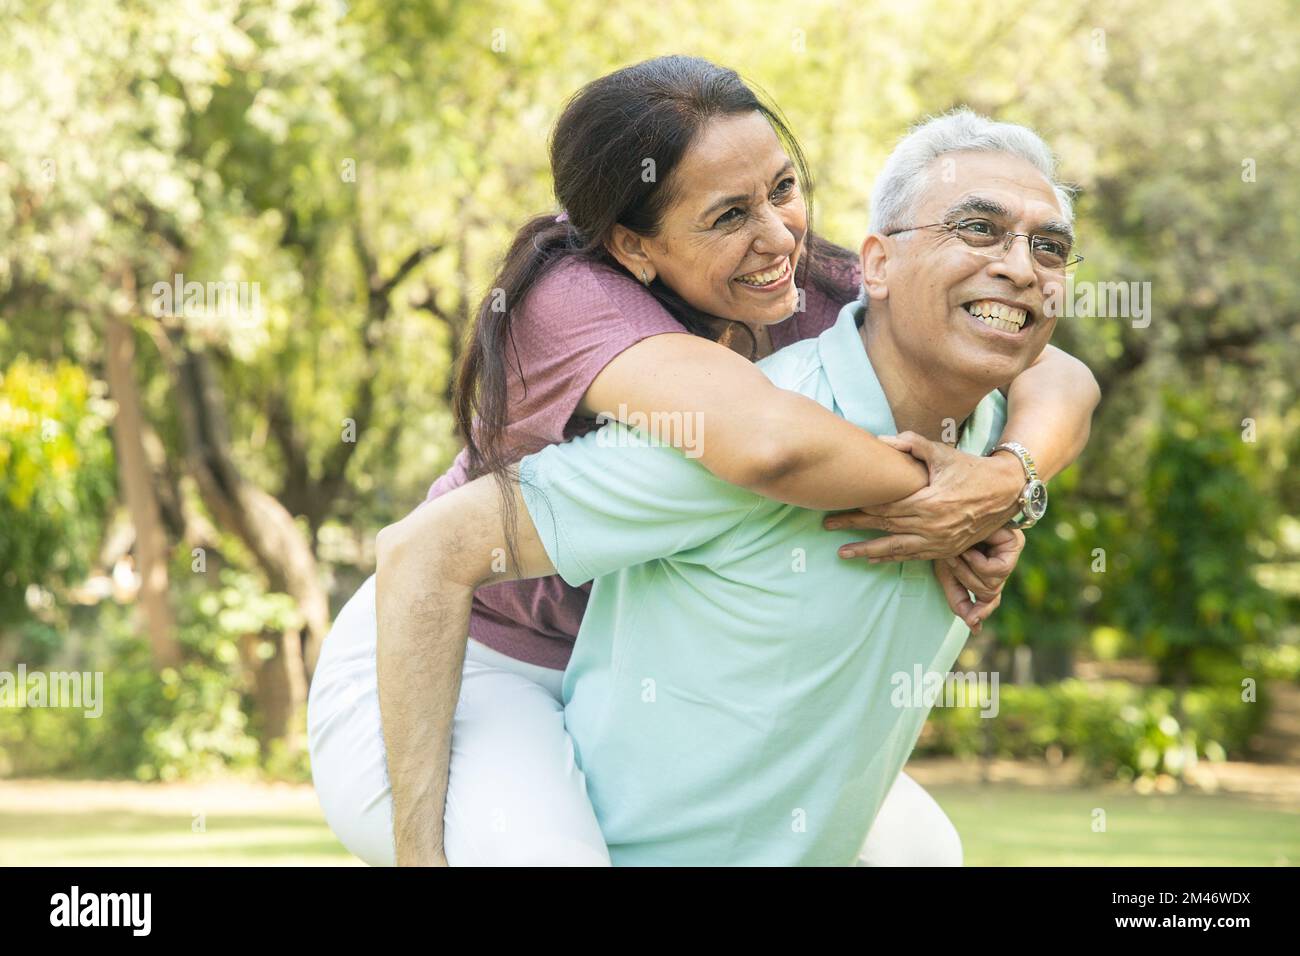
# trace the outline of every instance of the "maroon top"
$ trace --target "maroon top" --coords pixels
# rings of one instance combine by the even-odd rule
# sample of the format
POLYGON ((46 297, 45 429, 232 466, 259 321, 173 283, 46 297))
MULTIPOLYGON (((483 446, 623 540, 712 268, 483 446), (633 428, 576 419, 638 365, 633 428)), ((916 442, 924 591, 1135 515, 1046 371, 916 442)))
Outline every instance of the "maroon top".
MULTIPOLYGON (((513 341, 507 383, 511 417, 506 436, 506 446, 521 449, 521 457, 593 430, 597 422, 574 414, 594 378, 616 355, 645 338, 664 333, 690 334, 632 277, 574 257, 556 265, 533 287, 522 306, 514 312, 511 326, 513 341), (520 365, 528 387, 519 378, 520 365)), ((590 585, 572 589, 559 576, 495 584, 476 591, 469 628, 472 637, 495 650, 531 664, 558 669, 565 668, 586 607, 590 585)), ((833 325, 842 305, 810 287, 807 291, 804 311, 769 329, 774 349, 817 335, 833 325)), ((426 502, 466 482, 467 455, 463 449, 447 472, 431 485, 426 502)))

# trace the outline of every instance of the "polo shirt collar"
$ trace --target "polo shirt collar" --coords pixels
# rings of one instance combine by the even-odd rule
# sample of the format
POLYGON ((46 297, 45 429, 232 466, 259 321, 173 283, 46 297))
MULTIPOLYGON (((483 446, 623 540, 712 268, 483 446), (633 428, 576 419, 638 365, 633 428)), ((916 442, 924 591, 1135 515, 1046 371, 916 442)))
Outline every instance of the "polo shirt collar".
POLYGON ((842 308, 834 325, 820 335, 818 341, 819 357, 835 401, 848 421, 876 435, 896 435, 897 430, 889 403, 869 358, 858 327, 858 318, 863 312, 862 302, 854 300, 842 308))
MULTIPOLYGON (((834 325, 818 337, 818 353, 833 396, 845 419, 877 436, 899 434, 890 405, 871 362, 859 330, 859 317, 863 316, 863 304, 855 299, 842 308, 834 325)), ((982 445, 994 417, 993 404, 985 398, 960 428, 957 449, 979 455, 983 454, 982 445)))

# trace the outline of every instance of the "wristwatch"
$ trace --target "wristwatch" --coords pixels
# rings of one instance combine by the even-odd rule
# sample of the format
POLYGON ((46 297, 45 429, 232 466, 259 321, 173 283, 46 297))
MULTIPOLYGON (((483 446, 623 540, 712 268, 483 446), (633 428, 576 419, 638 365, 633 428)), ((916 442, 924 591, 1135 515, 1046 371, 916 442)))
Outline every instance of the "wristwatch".
POLYGON ((1006 451, 1015 455, 1022 465, 1028 480, 1019 497, 1020 512, 1010 520, 1009 526, 1021 530, 1032 527, 1046 514, 1048 497, 1045 483, 1039 479, 1034 463, 1027 449, 1018 442, 1011 441, 999 444, 990 452, 990 456, 1000 451, 1006 451))

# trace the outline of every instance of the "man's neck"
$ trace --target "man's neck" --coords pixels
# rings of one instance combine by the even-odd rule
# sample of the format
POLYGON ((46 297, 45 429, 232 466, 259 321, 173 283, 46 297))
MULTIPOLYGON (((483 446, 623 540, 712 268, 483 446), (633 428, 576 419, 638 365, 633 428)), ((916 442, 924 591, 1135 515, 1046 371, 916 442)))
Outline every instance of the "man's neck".
POLYGON ((944 428, 950 423, 960 426, 973 411, 987 392, 970 388, 968 383, 953 380, 931 369, 917 368, 897 350, 890 336, 881 331, 881 323, 868 319, 859 330, 863 343, 891 410, 898 432, 912 431, 930 440, 955 443, 957 435, 954 430, 944 428))

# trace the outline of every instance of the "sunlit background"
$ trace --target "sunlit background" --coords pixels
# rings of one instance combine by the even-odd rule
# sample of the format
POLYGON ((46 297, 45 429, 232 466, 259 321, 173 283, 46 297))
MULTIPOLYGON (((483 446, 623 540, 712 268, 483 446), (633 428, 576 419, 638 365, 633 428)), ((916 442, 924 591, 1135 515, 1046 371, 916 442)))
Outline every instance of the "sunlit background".
POLYGON ((450 373, 472 314, 513 231, 529 214, 556 209, 547 167, 547 135, 567 95, 610 69, 663 53, 696 53, 737 69, 782 106, 815 173, 815 228, 855 248, 865 231, 871 184, 890 148, 913 121, 957 105, 1037 128, 1059 153, 1063 177, 1078 185, 1079 281, 1149 290, 1148 315, 1063 317, 1054 342, 1089 363, 1105 393, 1085 457, 1053 483, 1051 515, 1035 529, 1000 610, 958 665, 1002 674, 1000 715, 936 708, 909 769, 939 800, 962 833, 968 863, 1294 864, 1300 860, 1300 403, 1300 106, 1300 6, 1287 0, 1042 2, 500 2, 0 2, 0 670, 103 672, 103 716, 72 708, 0 706, 0 862, 348 862, 306 788, 305 703, 311 666, 332 616, 373 568, 374 532, 412 509, 457 450, 448 412, 450 373), (243 296, 234 307, 184 309, 184 282, 228 283, 243 296), (158 285, 180 289, 168 309, 158 285))

